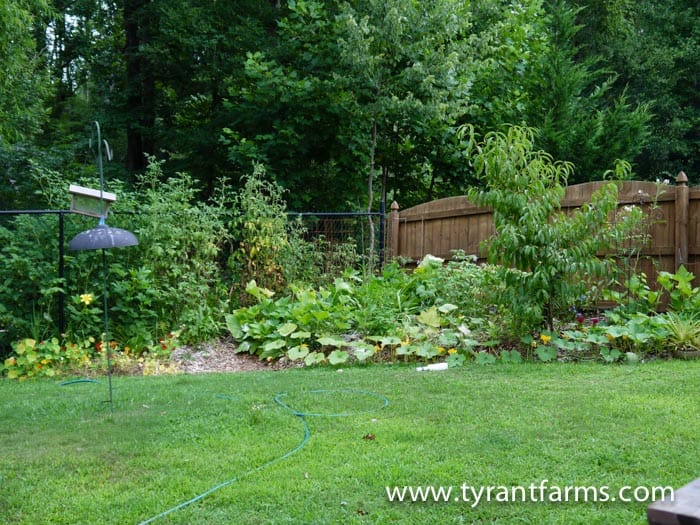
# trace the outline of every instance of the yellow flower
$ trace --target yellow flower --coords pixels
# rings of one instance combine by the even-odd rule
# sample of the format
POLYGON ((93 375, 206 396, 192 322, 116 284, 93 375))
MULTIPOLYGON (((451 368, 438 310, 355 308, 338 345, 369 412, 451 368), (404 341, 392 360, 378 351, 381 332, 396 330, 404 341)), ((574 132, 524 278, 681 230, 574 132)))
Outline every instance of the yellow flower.
POLYGON ((542 343, 546 345, 551 340, 551 336, 545 334, 541 334, 540 337, 542 343))
POLYGON ((443 355, 445 352, 446 351, 444 347, 437 347, 438 355, 443 355))
POLYGON ((452 355, 458 352, 457 351, 455 348, 451 348, 447 350, 448 354, 452 355))
POLYGON ((80 302, 81 302, 86 305, 86 306, 91 304, 94 300, 94 296, 90 293, 80 294, 80 302))

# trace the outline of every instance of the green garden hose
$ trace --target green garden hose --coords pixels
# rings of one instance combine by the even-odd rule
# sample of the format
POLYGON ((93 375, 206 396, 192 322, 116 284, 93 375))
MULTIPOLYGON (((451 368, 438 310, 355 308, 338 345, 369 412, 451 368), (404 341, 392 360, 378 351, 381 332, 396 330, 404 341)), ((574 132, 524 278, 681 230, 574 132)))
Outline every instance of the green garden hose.
MULTIPOLYGON (((375 411, 371 410, 354 412, 333 413, 305 412, 294 409, 282 400, 287 393, 279 393, 274 396, 275 403, 286 410, 301 421, 303 428, 303 436, 300 442, 292 449, 278 457, 239 475, 215 485, 198 495, 158 514, 144 521, 139 525, 145 525, 196 502, 200 501, 209 495, 227 486, 232 484, 249 475, 260 471, 288 458, 303 448, 308 442, 311 435, 310 429, 306 417, 345 417, 375 411)), ((389 403, 388 398, 380 394, 367 391, 347 389, 336 389, 334 390, 318 390, 310 391, 311 394, 346 393, 375 397, 381 401, 383 410, 389 403)))
POLYGON ((78 379, 70 380, 59 383, 59 386, 66 386, 79 383, 99 383, 99 381, 93 379, 85 378, 80 378, 82 379, 78 379))

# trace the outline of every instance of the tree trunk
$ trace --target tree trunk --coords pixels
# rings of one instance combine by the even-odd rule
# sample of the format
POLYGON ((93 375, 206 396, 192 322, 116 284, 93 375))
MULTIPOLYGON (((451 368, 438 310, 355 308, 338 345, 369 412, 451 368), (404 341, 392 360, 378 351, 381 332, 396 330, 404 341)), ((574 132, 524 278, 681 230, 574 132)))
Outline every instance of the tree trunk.
MULTIPOLYGON (((372 124, 372 137, 370 157, 370 165, 368 181, 368 213, 372 213, 374 194, 373 184, 375 172, 375 157, 377 141, 377 126, 376 117, 374 117, 372 124)), ((375 227, 372 215, 368 215, 369 233, 369 268, 373 270, 375 253, 375 227)))
POLYGON ((154 149, 152 138, 152 132, 154 120, 154 108, 155 86, 153 75, 140 52, 139 48, 142 43, 142 27, 139 23, 139 19, 144 17, 142 11, 150 0, 125 0, 124 5, 125 57, 126 65, 126 88, 127 98, 125 111, 127 116, 126 130, 127 136, 126 169, 130 171, 138 171, 145 168, 145 153, 153 153, 154 149))

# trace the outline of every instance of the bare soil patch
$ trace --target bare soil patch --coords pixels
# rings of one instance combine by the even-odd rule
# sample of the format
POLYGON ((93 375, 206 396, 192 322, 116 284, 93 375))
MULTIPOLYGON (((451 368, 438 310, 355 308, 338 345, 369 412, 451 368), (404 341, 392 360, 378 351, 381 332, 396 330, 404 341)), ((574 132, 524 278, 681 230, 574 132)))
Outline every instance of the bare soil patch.
POLYGON ((232 341, 222 340, 201 345, 197 347, 183 346, 176 349, 171 355, 170 360, 175 363, 181 372, 193 374, 197 373, 228 372, 245 372, 267 370, 277 370, 299 366, 284 358, 276 360, 266 361, 248 353, 236 353, 236 346, 232 341))

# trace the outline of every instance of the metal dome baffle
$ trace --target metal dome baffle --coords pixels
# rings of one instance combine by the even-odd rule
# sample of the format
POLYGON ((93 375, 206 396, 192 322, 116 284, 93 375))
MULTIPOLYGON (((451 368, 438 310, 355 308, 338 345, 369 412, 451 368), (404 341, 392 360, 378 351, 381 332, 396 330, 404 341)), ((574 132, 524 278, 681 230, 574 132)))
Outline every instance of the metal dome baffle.
POLYGON ((68 249, 76 251, 81 250, 104 249, 119 247, 124 247, 137 245, 138 241, 134 234, 127 230, 108 226, 101 217, 99 224, 95 228, 84 231, 78 234, 70 241, 68 249))
MULTIPOLYGON (((111 352, 108 317, 108 298, 106 249, 138 245, 138 240, 134 234, 126 230, 108 226, 105 221, 110 202, 116 199, 115 195, 104 192, 104 178, 102 160, 102 142, 99 123, 94 121, 97 132, 97 161, 100 180, 100 192, 71 185, 70 190, 74 195, 74 202, 71 209, 77 213, 99 217, 99 222, 96 227, 79 233, 70 241, 68 249, 73 251, 102 249, 104 331, 109 383, 109 400, 110 410, 113 411, 113 391, 112 387, 111 352), (81 201, 76 207, 76 195, 81 201)), ((105 146, 110 157, 109 145, 105 142, 105 146)))

